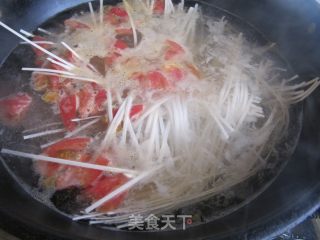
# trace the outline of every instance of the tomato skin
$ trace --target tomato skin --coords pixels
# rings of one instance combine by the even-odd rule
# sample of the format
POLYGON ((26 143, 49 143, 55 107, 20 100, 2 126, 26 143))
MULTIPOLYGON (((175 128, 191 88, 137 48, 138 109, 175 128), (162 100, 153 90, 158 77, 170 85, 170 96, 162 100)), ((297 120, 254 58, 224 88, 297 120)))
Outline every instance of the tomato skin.
POLYGON ((140 86, 143 88, 162 89, 168 88, 169 87, 169 83, 165 76, 159 71, 155 70, 156 71, 150 71, 145 74, 141 72, 137 72, 132 74, 131 78, 138 81, 140 86))
POLYGON ((80 29, 90 29, 90 27, 86 24, 74 19, 68 19, 64 21, 64 24, 67 28, 68 27, 73 30, 80 29))
POLYGON ((116 60, 122 55, 120 54, 115 52, 113 53, 112 53, 106 56, 105 58, 105 62, 107 66, 111 67, 116 60))
POLYGON ((84 137, 80 137, 78 138, 70 138, 62 140, 52 145, 45 149, 44 154, 54 157, 60 151, 67 150, 78 151, 82 151, 86 148, 87 148, 91 141, 92 141, 91 138, 84 137))
MULTIPOLYGON (((55 186, 58 190, 66 188, 73 186, 78 186, 86 188, 93 184, 98 177, 103 174, 103 171, 98 170, 88 169, 72 166, 66 166, 63 172, 59 173, 56 179, 55 186)), ((100 157, 93 163, 100 165, 102 165, 107 166, 109 162, 107 159, 100 157)), ((79 161, 82 162, 90 162, 92 156, 87 154, 83 154, 80 159, 79 161)))
POLYGON ((137 104, 139 105, 133 105, 130 111, 130 118, 132 118, 143 111, 144 106, 141 104, 137 104))
MULTIPOLYGON (((46 156, 72 160, 76 160, 81 155, 77 154, 80 153, 86 149, 90 143, 92 139, 83 137, 84 138, 71 138, 62 140, 50 146, 44 150, 43 155, 47 155, 46 156)), ((34 163, 34 167, 37 173, 39 173, 42 177, 46 179, 53 179, 55 184, 55 177, 58 177, 59 172, 67 168, 68 166, 55 163, 47 162, 39 160, 34 163)))
POLYGON ((183 79, 184 77, 184 73, 181 68, 178 67, 174 65, 169 65, 164 67, 166 68, 164 69, 169 76, 170 79, 174 81, 179 81, 183 79))
POLYGON ((107 99, 107 94, 105 90, 103 89, 100 90, 99 89, 95 97, 95 112, 99 112, 104 110, 103 106, 107 99))
POLYGON ((110 13, 116 16, 121 17, 128 17, 128 15, 125 9, 124 9, 120 7, 113 7, 110 9, 110 13))
POLYGON ((23 118, 29 109, 32 102, 32 98, 29 94, 22 92, 16 93, 18 94, 8 96, 4 98, 0 99, 0 121, 6 125, 11 126, 13 126, 19 123, 23 118))
POLYGON ((150 84, 150 87, 156 89, 160 89, 165 88, 169 86, 169 84, 167 80, 163 75, 161 72, 157 71, 151 71, 147 73, 146 77, 150 84))
POLYGON ((118 39, 118 41, 117 39, 114 45, 115 48, 123 50, 124 49, 128 48, 128 44, 127 46, 126 42, 123 41, 118 39))
MULTIPOLYGON (((49 185, 53 187, 57 190, 59 190, 74 186, 78 186, 82 188, 88 187, 94 184, 97 178, 99 178, 104 171, 59 164, 55 163, 45 162, 40 160, 40 161, 35 162, 35 168, 38 173, 43 177, 45 185, 49 185)), ((101 165, 107 166, 109 162, 105 157, 99 156, 93 163, 92 160, 92 155, 86 153, 86 149, 91 141, 91 138, 74 138, 63 140, 47 148, 42 154, 52 157, 77 161, 82 162, 88 162, 96 164, 101 165)))
MULTIPOLYGON (((85 190, 85 194, 93 201, 96 201, 102 198, 108 194, 128 181, 128 179, 125 175, 121 174, 115 174, 117 175, 104 176, 100 179, 97 182, 97 183, 90 187, 85 190)), ((123 201, 127 193, 122 193, 114 198, 107 202, 99 208, 97 210, 103 212, 112 210, 118 207, 123 201)))
POLYGON ((132 35, 133 33, 133 32, 132 28, 118 28, 116 30, 115 28, 115 32, 118 34, 123 35, 132 35))
POLYGON ((45 91, 47 89, 49 80, 48 77, 48 76, 40 74, 34 74, 32 80, 31 85, 33 90, 40 92, 41 91, 45 91))
POLYGON ((164 13, 165 5, 165 1, 163 0, 156 0, 155 3, 153 10, 153 13, 156 14, 162 15, 164 13))
POLYGON ((166 40, 165 45, 166 45, 164 58, 166 59, 164 60, 170 60, 174 58, 176 56, 185 53, 185 51, 182 46, 177 43, 174 41, 170 40, 166 40))
POLYGON ((79 107, 78 111, 80 116, 80 118, 85 118, 87 117, 94 111, 95 107, 95 97, 94 90, 91 84, 85 84, 80 90, 78 94, 80 105, 79 103, 79 107))
POLYGON ((70 96, 66 96, 60 100, 59 106, 60 112, 60 116, 64 125, 65 126, 67 130, 72 131, 77 125, 76 123, 71 121, 73 119, 77 117, 76 102, 76 95, 68 95, 70 96))
MULTIPOLYGON (((37 57, 38 60, 40 56, 41 57, 45 55, 46 55, 46 54, 37 48, 33 47, 32 48, 37 57)), ((36 44, 47 50, 51 49, 52 45, 43 43, 38 43, 36 44)), ((32 38, 33 41, 47 41, 47 39, 41 36, 37 36, 37 35, 32 38)), ((39 64, 38 62, 37 66, 39 64)))
MULTIPOLYGON (((129 117, 131 118, 135 117, 135 116, 143 111, 144 106, 141 104, 136 104, 138 105, 133 105, 131 108, 129 117)), ((114 108, 116 109, 113 109, 113 115, 114 117, 117 113, 119 109, 118 108, 114 108)))
POLYGON ((45 102, 49 104, 54 104, 58 102, 59 98, 59 93, 56 91, 51 91, 50 90, 46 91, 42 96, 41 99, 45 102))
POLYGON ((58 90, 61 86, 60 82, 60 78, 56 76, 48 76, 48 89, 53 90, 58 90))
POLYGON ((113 7, 108 11, 104 17, 104 21, 105 20, 111 24, 114 25, 118 25, 122 23, 124 23, 128 21, 128 15, 124 8, 118 7, 113 7))
POLYGON ((191 73, 199 79, 203 78, 202 77, 202 74, 198 68, 193 64, 191 63, 185 62, 185 65, 191 73))

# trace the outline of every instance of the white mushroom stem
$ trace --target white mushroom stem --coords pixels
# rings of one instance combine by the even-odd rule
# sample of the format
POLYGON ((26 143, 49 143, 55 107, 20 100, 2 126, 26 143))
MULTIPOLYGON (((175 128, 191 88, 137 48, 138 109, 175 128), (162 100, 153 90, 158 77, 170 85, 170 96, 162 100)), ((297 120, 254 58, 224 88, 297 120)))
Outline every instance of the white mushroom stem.
POLYGON ((132 29, 134 41, 134 47, 138 46, 137 45, 137 40, 138 42, 137 36, 137 32, 134 22, 131 12, 131 8, 129 4, 126 0, 124 0, 124 5, 128 15, 130 24, 132 29))
POLYGON ((23 136, 24 140, 40 137, 50 135, 59 133, 64 132, 65 132, 65 129, 57 129, 53 130, 49 130, 37 133, 27 135, 23 136))
MULTIPOLYGON (((36 44, 42 44, 53 45, 56 43, 49 41, 31 41, 36 44)), ((28 42, 20 42, 20 44, 31 44, 28 42)))
POLYGON ((53 35, 53 33, 42 28, 41 28, 36 29, 40 32, 44 33, 48 35, 53 35))
POLYGON ((77 118, 70 120, 73 122, 78 122, 85 121, 93 119, 100 118, 103 116, 101 115, 97 116, 93 116, 85 118, 77 118))
POLYGON ((88 4, 89 8, 92 21, 94 26, 98 25, 97 24, 96 18, 95 15, 92 4, 92 2, 89 2, 88 4))
POLYGON ((62 78, 66 78, 82 81, 93 82, 99 84, 100 84, 100 82, 94 79, 85 77, 77 76, 66 75, 53 73, 45 72, 32 71, 35 73, 38 73, 43 75, 54 76, 60 77, 62 78))
POLYGON ((66 75, 73 76, 76 74, 67 71, 57 70, 52 69, 40 68, 22 68, 22 71, 32 71, 42 73, 40 72, 49 73, 54 73, 66 75))
POLYGON ((66 65, 55 60, 51 58, 47 58, 48 61, 52 63, 62 67, 67 70, 70 71, 73 69, 67 65, 66 65))
POLYGON ((86 129, 92 125, 98 122, 101 119, 97 118, 99 119, 96 119, 85 124, 71 132, 65 136, 65 138, 69 138, 73 136, 86 129))
POLYGON ((90 169, 100 170, 103 171, 117 173, 126 173, 134 175, 138 173, 135 170, 112 167, 95 164, 76 161, 74 160, 69 160, 51 157, 49 157, 44 155, 40 155, 28 153, 6 149, 2 149, 1 152, 2 154, 6 154, 20 157, 33 159, 36 161, 43 161, 55 163, 72 166, 90 169))
POLYGON ((83 58, 74 50, 66 43, 62 41, 61 44, 75 56, 80 60, 83 60, 83 58))
POLYGON ((29 37, 34 37, 35 35, 22 29, 20 29, 20 32, 26 36, 29 37))
POLYGON ((103 13, 104 9, 103 4, 103 0, 100 0, 100 23, 102 27, 103 23, 103 13))

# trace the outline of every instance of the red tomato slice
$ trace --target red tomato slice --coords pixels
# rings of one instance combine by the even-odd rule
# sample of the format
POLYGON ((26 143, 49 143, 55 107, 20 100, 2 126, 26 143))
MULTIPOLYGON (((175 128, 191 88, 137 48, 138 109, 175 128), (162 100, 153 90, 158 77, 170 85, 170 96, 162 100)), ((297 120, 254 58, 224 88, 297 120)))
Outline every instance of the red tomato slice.
POLYGON ((115 29, 115 31, 117 34, 124 35, 132 35, 133 33, 132 28, 117 28, 119 29, 115 29))
POLYGON ((32 84, 32 89, 36 91, 45 91, 47 89, 49 81, 48 76, 40 74, 34 74, 33 76, 31 86, 32 84))
POLYGON ((44 59, 43 59, 40 57, 36 57, 35 62, 34 62, 36 66, 41 67, 42 67, 44 63, 44 59))
POLYGON ((131 77, 131 78, 140 82, 141 84, 144 80, 145 81, 146 76, 145 75, 144 73, 140 72, 134 72, 131 77))
POLYGON ((171 40, 166 40, 165 45, 166 45, 165 54, 164 56, 165 60, 169 60, 178 55, 181 54, 185 53, 185 51, 182 46, 181 46, 177 43, 171 40))
POLYGON ((46 149, 45 148, 44 154, 48 155, 53 157, 56 156, 59 151, 67 150, 78 151, 82 151, 86 149, 91 141, 91 138, 81 137, 77 138, 71 138, 62 140, 50 146, 46 149))
MULTIPOLYGON (((103 178, 99 179, 97 183, 93 186, 85 190, 86 194, 92 201, 96 201, 102 198, 108 194, 128 181, 128 178, 122 174, 115 174, 117 175, 107 176, 103 176, 103 178)), ((116 208, 123 202, 124 198, 126 195, 126 193, 123 193, 107 202, 97 210, 102 211, 107 211, 112 210, 116 208)))
MULTIPOLYGON (((45 53, 44 53, 40 50, 34 47, 32 47, 33 50, 37 57, 40 57, 45 55, 45 53)), ((35 36, 31 39, 34 41, 47 41, 47 39, 41 36, 35 36)), ((53 46, 49 44, 39 43, 37 43, 37 45, 41 46, 43 48, 48 50, 49 49, 53 46)))
MULTIPOLYGON (((43 154, 52 157, 56 157, 65 159, 69 159, 74 158, 71 160, 76 160, 75 154, 84 150, 85 150, 91 141, 91 139, 89 138, 73 138, 69 139, 66 139, 52 145, 45 150, 43 154)), ((63 169, 67 166, 54 163, 50 163, 41 161, 36 162, 36 169, 42 176, 47 177, 51 177, 56 174, 59 169, 63 169)))
POLYGON ((201 71, 193 64, 191 63, 185 62, 186 67, 191 71, 191 73, 199 79, 203 78, 202 77, 201 71))
POLYGON ((113 64, 116 60, 118 58, 122 55, 118 53, 113 52, 115 53, 109 54, 109 55, 105 57, 105 61, 106 65, 110 67, 110 66, 114 65, 113 64))
POLYGON ((122 23, 124 23, 128 21, 128 15, 124 8, 117 7, 112 7, 106 14, 104 17, 104 19, 108 22, 113 25, 118 25, 122 23))
POLYGON ((30 107, 32 100, 31 96, 26 93, 22 92, 20 92, 15 95, 11 95, 4 98, 0 99, 0 121, 9 126, 12 126, 20 122, 23 118, 30 107))
MULTIPOLYGON (((45 155, 51 157, 56 157, 66 159, 76 160, 75 157, 76 153, 79 152, 84 151, 87 147, 91 141, 91 139, 89 138, 71 138, 69 139, 65 139, 54 144, 45 149, 46 150, 42 153, 45 155)), ((62 170, 68 167, 66 165, 62 165, 55 163, 45 162, 40 160, 35 162, 35 169, 41 176, 46 178, 50 178, 58 174, 59 170, 62 170)))
POLYGON ((110 13, 116 16, 121 17, 128 17, 128 15, 125 9, 123 8, 117 7, 113 7, 110 9, 110 13))
POLYGON ((165 88, 169 86, 169 84, 167 80, 163 75, 163 74, 158 71, 151 71, 147 73, 146 78, 149 82, 151 88, 158 89, 165 88))
MULTIPOLYGON (((143 111, 143 105, 141 104, 136 104, 138 105, 133 105, 130 111, 130 118, 132 118, 138 114, 143 111)), ((114 117, 117 113, 119 109, 117 108, 115 109, 113 109, 113 115, 114 117)))
POLYGON ((60 116, 65 127, 70 131, 71 131, 75 128, 77 124, 76 123, 71 121, 73 119, 77 117, 76 102, 76 95, 69 95, 71 96, 67 96, 61 99, 59 105, 60 112, 60 116))
POLYGON ((122 50, 128 48, 128 47, 127 43, 119 39, 117 40, 116 41, 114 45, 114 47, 122 50))
POLYGON ((147 88, 160 89, 167 88, 169 85, 169 83, 165 76, 162 73, 158 71, 151 71, 146 74, 140 72, 134 73, 133 74, 131 77, 133 79, 139 81, 139 83, 142 88, 147 88))
POLYGON ((80 29, 90 29, 90 27, 86 24, 74 19, 68 19, 64 21, 64 24, 67 28, 68 27, 73 30, 80 29))
MULTIPOLYGON (((88 187, 94 183, 97 178, 104 172, 102 171, 83 168, 70 166, 67 166, 64 171, 58 174, 56 181, 56 187, 58 190, 73 186, 88 187)), ((109 161, 104 158, 100 157, 93 163, 100 165, 104 165, 104 166, 108 165, 109 161)), ((83 162, 90 162, 91 158, 91 155, 85 154, 81 157, 80 161, 83 162)))
POLYGON ((135 116, 143 111, 143 105, 141 104, 137 104, 139 105, 133 105, 130 112, 130 118, 134 117, 135 116))
POLYGON ((47 83, 48 85, 48 89, 51 90, 59 90, 61 86, 60 82, 60 78, 56 76, 44 76, 47 77, 48 81, 47 83))
POLYGON ((165 70, 167 74, 168 74, 170 79, 174 81, 178 81, 182 80, 184 76, 184 72, 178 67, 172 66, 167 66, 169 67, 165 67, 165 70))
POLYGON ((85 118, 89 116, 95 109, 95 97, 94 90, 91 84, 85 84, 80 90, 78 94, 79 100, 80 102, 78 111, 81 118, 85 118))
POLYGON ((56 64, 51 63, 50 66, 52 69, 65 71, 66 70, 62 67, 56 64))
POLYGON ((104 110, 104 106, 103 108, 105 101, 106 103, 107 98, 107 94, 105 90, 103 89, 100 90, 99 89, 95 97, 95 112, 99 112, 104 110))
POLYGON ((156 0, 155 3, 153 10, 153 13, 158 14, 159 14, 159 15, 164 13, 165 5, 165 0, 156 0))

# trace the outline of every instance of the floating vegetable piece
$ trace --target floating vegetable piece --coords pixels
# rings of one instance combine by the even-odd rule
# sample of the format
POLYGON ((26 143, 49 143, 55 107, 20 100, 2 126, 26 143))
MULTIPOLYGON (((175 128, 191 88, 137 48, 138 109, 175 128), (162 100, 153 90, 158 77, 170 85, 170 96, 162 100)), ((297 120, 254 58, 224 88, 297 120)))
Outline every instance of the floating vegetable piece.
POLYGON ((42 95, 41 99, 45 102, 51 104, 57 103, 59 99, 59 93, 56 91, 48 91, 43 95, 42 95))
POLYGON ((128 15, 124 8, 118 7, 111 7, 106 13, 104 17, 104 20, 108 22, 113 25, 118 25, 122 23, 124 23, 128 21, 128 15))
POLYGON ((76 105, 76 95, 72 95, 70 96, 66 96, 63 98, 61 100, 59 104, 60 114, 61 119, 63 123, 67 130, 71 131, 76 127, 76 123, 71 121, 72 119, 76 118, 77 114, 76 105))
POLYGON ((48 76, 48 89, 52 90, 56 90, 60 89, 61 85, 60 82, 60 78, 56 76, 48 76))
POLYGON ((166 88, 170 85, 169 84, 167 80, 161 72, 157 71, 151 71, 147 73, 146 78, 148 82, 149 86, 150 87, 155 89, 159 89, 166 88))
POLYGON ((90 59, 90 64, 94 66, 97 71, 103 76, 107 75, 106 74, 105 59, 101 57, 97 56, 95 56, 90 59))
POLYGON ((87 117, 94 112, 95 108, 95 95, 94 90, 91 84, 86 84, 85 86, 81 88, 78 94, 79 100, 79 107, 78 111, 79 111, 80 118, 85 118, 87 117))
POLYGON ((83 29, 90 29, 89 25, 86 24, 75 19, 68 19, 64 21, 65 26, 72 30, 83 29))
POLYGON ((18 94, 8 96, 4 98, 0 99, 0 121, 5 125, 10 126, 14 126, 20 123, 23 119, 29 109, 32 102, 32 98, 29 94, 22 92, 16 93, 18 94))
MULTIPOLYGON (((92 139, 88 138, 68 138, 70 139, 65 139, 58 142, 46 148, 43 154, 50 157, 58 157, 64 159, 72 160, 76 160, 80 156, 79 154, 87 148, 92 139)), ((39 173, 44 179, 45 183, 51 182, 51 184, 55 184, 55 179, 52 179, 53 177, 56 178, 59 169, 65 169, 67 166, 49 162, 41 161, 34 161, 34 167, 37 173, 39 173)))
MULTIPOLYGON (((85 190, 85 194, 90 198, 92 202, 100 199, 103 197, 128 181, 128 178, 122 174, 117 174, 115 175, 105 176, 99 180, 96 184, 89 188, 85 190)), ((105 211, 109 211, 115 209, 122 203, 124 199, 127 194, 123 193, 107 202, 98 209, 98 211, 105 212, 105 211)))
POLYGON ((170 79, 174 81, 179 81, 183 79, 184 77, 184 73, 180 67, 179 67, 175 64, 169 64, 164 67, 164 71, 169 75, 170 79))
POLYGON ((114 43, 115 48, 123 50, 124 49, 128 48, 128 46, 126 42, 122 40, 117 39, 119 40, 116 40, 115 45, 114 43))
POLYGON ((70 138, 62 140, 52 145, 46 149, 45 150, 45 154, 49 156, 55 156, 59 151, 66 150, 81 151, 85 150, 91 142, 92 141, 91 138, 83 137, 79 137, 77 138, 70 138))
MULTIPOLYGON (((65 166, 64 171, 63 171, 57 175, 56 181, 56 185, 55 185, 57 189, 61 189, 73 186, 87 187, 93 184, 96 179, 103 173, 103 171, 90 169, 81 168, 73 166, 65 166)), ((82 154, 79 160, 81 162, 85 162, 95 163, 95 164, 107 166, 109 162, 107 159, 100 157, 96 160, 92 162, 92 156, 88 154, 82 154)))
POLYGON ((169 83, 165 76, 159 71, 149 71, 149 72, 145 74, 143 73, 136 73, 138 72, 132 74, 131 78, 138 81, 141 87, 145 88, 162 89, 169 87, 169 83))
MULTIPOLYGON (((116 39, 121 40, 126 43, 126 44, 129 48, 133 48, 135 47, 134 42, 134 37, 133 32, 131 28, 122 28, 120 29, 116 29, 116 39)), ((137 36, 137 45, 141 42, 142 36, 141 32, 137 31, 136 30, 137 36)))
POLYGON ((185 62, 186 67, 190 70, 191 73, 199 79, 203 78, 202 77, 201 71, 193 64, 188 62, 185 62))
POLYGON ((181 54, 185 53, 185 51, 181 45, 174 41, 170 40, 166 40, 165 45, 165 51, 164 56, 165 60, 170 60, 176 56, 181 54))
MULTIPOLYGON (((41 57, 45 55, 43 52, 38 49, 34 47, 32 48, 37 57, 41 57)), ((40 36, 37 35, 32 38, 33 41, 47 41, 47 39, 41 36, 40 36)), ((38 43, 38 45, 45 49, 51 49, 52 47, 52 45, 50 44, 42 43, 38 43)))
POLYGON ((153 13, 156 14, 162 15, 164 13, 165 5, 165 0, 155 0, 154 8, 153 9, 153 13))
POLYGON ((48 88, 48 83, 49 81, 48 76, 41 74, 33 74, 31 85, 33 90, 38 91, 42 91, 46 90, 47 86, 48 88))
MULTIPOLYGON (((138 105, 133 105, 131 108, 129 116, 131 118, 135 117, 137 115, 143 111, 143 105, 141 104, 136 104, 138 105)), ((117 108, 113 110, 113 115, 114 117, 117 113, 119 109, 117 108)))
POLYGON ((121 54, 114 52, 110 54, 108 54, 105 58, 105 64, 109 67, 111 67, 116 60, 117 59, 121 56, 121 54))
POLYGON ((103 89, 99 89, 101 90, 98 90, 95 96, 95 108, 94 112, 96 113, 97 112, 104 111, 104 105, 107 99, 107 94, 105 90, 103 89))

